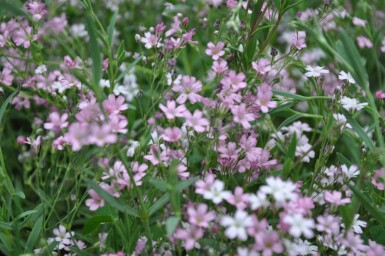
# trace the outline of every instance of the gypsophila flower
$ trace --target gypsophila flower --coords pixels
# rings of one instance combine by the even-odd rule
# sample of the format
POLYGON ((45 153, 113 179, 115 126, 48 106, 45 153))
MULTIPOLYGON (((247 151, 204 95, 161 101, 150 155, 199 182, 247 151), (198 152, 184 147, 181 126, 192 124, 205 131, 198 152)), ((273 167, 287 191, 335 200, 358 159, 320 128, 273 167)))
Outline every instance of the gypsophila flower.
POLYGON ((355 84, 356 82, 350 73, 350 72, 347 73, 343 71, 340 71, 338 78, 341 80, 345 80, 352 84, 355 84))
POLYGON ((221 225, 227 227, 225 233, 226 236, 231 239, 237 238, 243 241, 247 240, 248 235, 247 234, 246 229, 252 225, 251 218, 247 213, 247 212, 241 210, 237 210, 234 216, 235 217, 227 216, 222 217, 221 222, 220 220, 221 225))
POLYGON ((330 71, 325 69, 322 67, 318 66, 314 67, 308 66, 307 65, 306 70, 309 71, 305 73, 305 76, 308 77, 319 77, 323 74, 328 74, 329 72, 330 71))

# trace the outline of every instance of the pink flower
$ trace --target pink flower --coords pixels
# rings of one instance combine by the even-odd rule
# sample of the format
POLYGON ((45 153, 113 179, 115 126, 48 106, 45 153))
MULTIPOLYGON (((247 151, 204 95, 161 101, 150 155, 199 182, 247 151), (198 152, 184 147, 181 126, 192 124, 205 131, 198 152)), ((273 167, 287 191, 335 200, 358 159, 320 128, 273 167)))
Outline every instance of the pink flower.
POLYGON ((49 122, 43 124, 45 129, 54 131, 56 134, 58 133, 64 128, 68 127, 68 123, 67 121, 68 115, 69 114, 65 113, 61 116, 56 112, 54 112, 50 113, 48 118, 49 122))
POLYGON ((268 73, 272 68, 268 59, 262 58, 257 61, 252 62, 252 66, 254 70, 258 73, 262 75, 268 73))
POLYGON ((19 94, 14 98, 13 98, 11 102, 15 107, 17 110, 21 110, 23 107, 27 109, 31 108, 30 107, 30 102, 29 98, 19 94))
POLYGON ((89 143, 88 137, 89 135, 89 125, 88 125, 84 123, 72 123, 69 127, 68 131, 64 136, 65 139, 68 144, 71 145, 73 151, 79 151, 83 145, 85 145, 89 143))
POLYGON ((12 74, 12 71, 10 69, 6 68, 4 68, 1 73, 0 76, 0 84, 3 84, 9 86, 11 85, 14 78, 12 74))
POLYGON ((213 60, 217 60, 226 53, 225 52, 223 49, 224 47, 224 43, 220 41, 219 41, 217 45, 215 45, 211 42, 208 43, 208 47, 205 51, 206 54, 213 57, 212 58, 213 60))
MULTIPOLYGON (((385 37, 382 41, 382 45, 380 49, 382 53, 383 52, 384 54, 385 50, 385 37)), ((1 46, 1 45, 0 44, 0 46, 1 46)))
POLYGON ((306 37, 306 33, 304 31, 300 31, 296 33, 293 33, 292 37, 292 41, 291 42, 294 47, 298 50, 300 50, 306 48, 307 46, 305 39, 306 37))
POLYGON ((258 91, 257 98, 258 96, 256 103, 260 108, 263 113, 267 113, 269 110, 269 108, 274 108, 277 106, 277 102, 273 101, 271 101, 271 99, 273 95, 271 87, 266 83, 264 83, 258 87, 258 91))
POLYGON ((352 21, 355 26, 359 26, 364 27, 366 26, 366 21, 357 17, 353 17, 352 21))
POLYGON ((159 42, 160 41, 158 37, 156 35, 149 33, 151 32, 147 32, 143 35, 145 36, 141 38, 140 41, 145 44, 145 48, 150 49, 154 47, 156 48, 161 46, 159 42))
POLYGON ((127 127, 128 123, 127 119, 123 116, 119 115, 112 115, 114 116, 110 116, 109 123, 112 132, 115 133, 119 133, 126 134, 127 132, 127 127))
POLYGON ((167 119, 173 119, 176 117, 183 117, 186 110, 186 108, 184 104, 180 105, 181 106, 176 107, 176 102, 174 101, 167 101, 167 106, 165 106, 161 104, 159 104, 159 108, 163 111, 167 119))
POLYGON ((364 36, 360 36, 356 38, 358 44, 360 48, 372 48, 373 46, 373 45, 370 39, 364 36))
POLYGON ((384 92, 381 90, 380 90, 376 92, 376 97, 379 99, 385 99, 385 92, 384 92))
POLYGON ((39 3, 34 1, 30 1, 25 4, 25 7, 28 12, 33 15, 33 19, 37 21, 41 19, 42 17, 48 13, 48 12, 45 8, 45 4, 43 3, 39 3))
POLYGON ((195 110, 194 114, 191 114, 187 109, 184 116, 186 120, 185 122, 186 126, 191 127, 197 132, 200 133, 204 132, 206 130, 210 123, 209 122, 206 118, 203 117, 203 113, 199 110, 195 110))
POLYGON ((105 205, 105 201, 93 190, 91 188, 88 192, 91 197, 91 199, 87 199, 85 202, 86 206, 88 206, 90 211, 95 211, 99 208, 104 206, 105 205))
POLYGON ((227 0, 226 4, 227 6, 227 8, 231 9, 235 8, 238 3, 236 0, 227 0))
POLYGON ((189 228, 185 229, 177 229, 174 235, 176 239, 183 240, 184 244, 184 248, 187 250, 190 250, 194 248, 195 247, 195 243, 202 237, 204 233, 202 229, 194 226, 190 226, 189 228))
POLYGON ((168 142, 175 142, 179 141, 182 135, 182 131, 177 127, 172 127, 174 128, 166 128, 164 131, 163 139, 168 142))
POLYGON ((78 62, 76 60, 72 60, 70 56, 68 56, 68 55, 64 57, 64 63, 67 68, 72 69, 78 67, 78 62))
POLYGON ((342 193, 338 191, 334 191, 330 192, 329 191, 325 191, 324 196, 324 200, 334 206, 338 206, 350 203, 351 201, 351 199, 349 198, 342 198, 342 193))
POLYGON ((115 95, 111 94, 110 94, 107 99, 102 102, 103 106, 108 115, 117 114, 118 114, 122 111, 128 109, 128 105, 126 104, 124 104, 125 98, 122 96, 115 97, 115 95))
POLYGON ((181 84, 176 84, 174 83, 172 90, 180 93, 176 101, 180 104, 184 104, 185 103, 187 99, 193 104, 201 101, 201 96, 197 93, 202 90, 202 83, 194 77, 188 76, 183 76, 182 79, 181 84))
POLYGON ((214 61, 212 66, 212 70, 217 74, 220 74, 224 72, 228 69, 227 62, 225 60, 221 59, 214 61))
POLYGON ((233 194, 226 198, 226 201, 232 205, 234 205, 237 209, 242 210, 243 210, 246 208, 249 201, 249 195, 244 193, 243 188, 238 186, 238 187, 235 188, 234 194, 233 194))
POLYGON ((29 26, 24 28, 22 27, 21 27, 13 33, 13 40, 17 46, 23 45, 24 48, 29 48, 32 41, 36 41, 37 40, 37 36, 36 35, 32 35, 32 27, 29 26))
POLYGON ((195 226, 203 228, 208 228, 210 222, 216 219, 216 215, 214 211, 207 211, 209 207, 205 204, 199 204, 195 207, 188 207, 187 211, 189 218, 190 223, 195 226))
POLYGON ((107 144, 111 144, 116 142, 117 141, 117 137, 114 133, 113 135, 110 125, 106 124, 105 124, 101 126, 95 125, 91 126, 91 133, 89 136, 89 143, 94 144, 100 147, 101 147, 107 144))
POLYGON ((160 153, 159 148, 156 144, 152 145, 150 149, 150 153, 149 155, 145 155, 143 158, 148 160, 154 165, 158 165, 160 162, 160 153))
POLYGON ((251 126, 249 122, 252 121, 256 120, 255 119, 253 114, 247 112, 246 106, 243 102, 242 104, 238 106, 234 106, 231 110, 231 111, 233 115, 233 121, 236 123, 242 124, 242 125, 245 129, 249 129, 251 126))
POLYGON ((237 74, 235 71, 231 70, 230 70, 221 81, 222 84, 226 86, 228 85, 232 87, 233 91, 236 92, 241 89, 246 88, 247 84, 245 81, 246 77, 244 73, 241 73, 243 72, 237 74))
POLYGON ((372 179, 371 178, 371 183, 379 190, 384 190, 385 188, 384 180, 385 178, 385 169, 383 168, 376 170, 372 179))
POLYGON ((255 248, 260 251, 262 251, 262 255, 267 256, 278 254, 282 253, 284 249, 282 244, 281 239, 277 232, 273 231, 266 231, 258 233, 255 237, 255 248))

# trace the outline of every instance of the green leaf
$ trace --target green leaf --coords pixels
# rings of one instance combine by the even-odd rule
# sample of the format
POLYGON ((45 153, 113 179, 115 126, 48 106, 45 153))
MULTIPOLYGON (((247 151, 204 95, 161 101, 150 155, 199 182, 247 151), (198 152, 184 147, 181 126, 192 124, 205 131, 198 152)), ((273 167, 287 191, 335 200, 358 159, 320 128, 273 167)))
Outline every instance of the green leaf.
POLYGON ((195 177, 191 178, 183 182, 177 184, 176 187, 176 191, 180 192, 185 189, 187 188, 196 182, 199 178, 200 177, 195 177))
POLYGON ((295 104, 294 102, 291 102, 287 103, 280 105, 275 108, 274 108, 269 111, 269 115, 274 115, 272 114, 278 113, 286 109, 293 107, 295 104))
POLYGON ((90 16, 86 15, 86 22, 87 28, 90 38, 90 47, 92 62, 93 81, 93 85, 92 87, 98 99, 101 99, 101 90, 99 86, 99 83, 101 79, 102 69, 101 53, 99 45, 97 39, 97 30, 93 20, 90 16))
POLYGON ((336 153, 337 155, 337 157, 339 161, 343 164, 348 165, 346 166, 350 166, 352 165, 351 161, 347 159, 344 155, 338 152, 336 153))
POLYGON ((26 16, 26 12, 22 8, 18 1, 10 0, 12 1, 0 0, 0 15, 2 15, 5 11, 6 15, 9 15, 11 13, 16 16, 26 16), (17 3, 19 4, 14 4, 17 3))
POLYGON ((0 228, 2 229, 11 230, 15 229, 13 227, 13 224, 12 223, 8 223, 3 221, 0 221, 0 228))
POLYGON ((38 210, 34 210, 36 209, 32 210, 26 211, 18 215, 14 220, 15 221, 16 221, 30 215, 34 214, 38 212, 38 210))
POLYGON ((114 14, 107 29, 108 42, 111 47, 112 44, 113 32, 115 25, 118 12, 118 9, 117 9, 114 14))
POLYGON ((93 181, 91 180, 86 180, 86 182, 90 188, 91 188, 96 191, 96 193, 100 195, 108 204, 115 208, 119 211, 134 217, 139 217, 138 212, 137 210, 128 206, 123 202, 121 202, 117 200, 106 191, 93 181))
POLYGON ((359 201, 364 207, 371 215, 371 216, 377 220, 380 224, 385 226, 385 215, 377 208, 372 204, 370 199, 362 193, 360 189, 351 185, 352 184, 348 184, 350 188, 359 201))
POLYGON ((0 111, 0 124, 2 124, 2 119, 4 115, 6 109, 11 100, 16 96, 19 91, 20 90, 15 90, 12 94, 8 96, 8 97, 3 103, 1 106, 0 111))
POLYGON ((358 135, 364 142, 367 146, 368 148, 372 150, 375 147, 372 141, 368 136, 363 130, 361 127, 351 116, 345 109, 341 107, 341 111, 346 118, 348 122, 352 127, 358 135))
POLYGON ((166 231, 168 236, 172 235, 176 229, 179 223, 180 219, 181 218, 176 216, 172 216, 168 218, 166 222, 166 231))
POLYGON ((31 233, 29 235, 25 248, 24 252, 27 253, 32 252, 33 248, 35 248, 40 237, 43 227, 43 215, 39 217, 33 226, 31 233))
POLYGON ((295 94, 290 93, 283 91, 273 89, 273 91, 272 89, 274 95, 285 96, 283 97, 291 98, 297 100, 303 101, 307 101, 308 99, 307 97, 295 94))
POLYGON ((103 223, 114 223, 114 222, 113 218, 109 215, 95 215, 97 216, 93 216, 89 219, 87 221, 84 226, 83 230, 83 234, 86 235, 98 229, 99 225, 103 223))
POLYGON ((150 216, 160 209, 166 204, 169 202, 170 198, 169 194, 164 194, 162 197, 153 204, 151 206, 148 210, 149 216, 150 216))
POLYGON ((353 223, 354 217, 354 212, 350 206, 351 205, 344 205, 346 206, 341 206, 339 207, 339 211, 345 226, 345 229, 348 230, 350 229, 353 223))
POLYGON ((168 190, 168 186, 167 182, 163 181, 164 180, 150 179, 149 182, 154 187, 159 190, 162 191, 166 191, 168 190))
POLYGON ((21 191, 17 191, 19 192, 15 192, 13 195, 13 196, 17 196, 22 199, 25 199, 25 194, 21 191))
POLYGON ((276 6, 277 10, 280 10, 281 6, 281 0, 273 0, 274 5, 276 6))
POLYGON ((293 134, 290 144, 286 153, 285 160, 283 167, 283 171, 282 176, 285 178, 289 177, 290 174, 294 163, 295 154, 297 142, 296 134, 294 132, 294 136, 293 134))

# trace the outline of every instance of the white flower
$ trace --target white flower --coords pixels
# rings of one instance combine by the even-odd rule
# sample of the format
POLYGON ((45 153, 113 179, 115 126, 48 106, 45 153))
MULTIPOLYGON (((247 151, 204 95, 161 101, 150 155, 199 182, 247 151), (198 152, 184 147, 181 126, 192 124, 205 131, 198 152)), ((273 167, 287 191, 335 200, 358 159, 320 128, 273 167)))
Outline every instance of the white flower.
POLYGON ((350 83, 353 84, 357 83, 356 82, 350 73, 350 72, 347 73, 343 71, 342 70, 339 74, 338 78, 341 80, 346 80, 350 83))
POLYGON ((136 148, 137 148, 141 145, 140 144, 138 141, 134 141, 133 140, 129 141, 130 146, 127 151, 127 155, 128 157, 132 157, 134 155, 136 148))
POLYGON ((143 35, 145 36, 141 38, 140 41, 145 44, 145 48, 150 49, 154 47, 158 47, 157 48, 161 47, 160 40, 156 35, 149 33, 151 32, 147 32, 143 35))
POLYGON ((340 128, 341 131, 345 126, 346 126, 346 127, 351 129, 352 128, 350 124, 348 124, 346 118, 343 114, 336 113, 334 114, 333 115, 333 116, 337 124, 340 128))
POLYGON ((276 205, 276 206, 280 207, 284 205, 287 201, 295 200, 298 196, 295 192, 296 188, 297 188, 295 184, 290 181, 283 181, 278 177, 268 177, 265 182, 268 183, 260 188, 260 192, 263 193, 272 195, 275 201, 276 205))
POLYGON ((100 87, 103 88, 110 88, 110 81, 105 79, 101 79, 99 83, 100 87))
POLYGON ((359 175, 359 171, 357 166, 356 165, 352 165, 348 168, 345 164, 341 166, 341 169, 342 171, 348 179, 351 179, 358 176, 359 175))
POLYGON ((314 245, 312 245, 309 241, 300 239, 296 240, 298 241, 292 242, 290 240, 285 240, 283 241, 287 250, 289 256, 306 255, 316 255, 318 252, 318 247, 314 245))
POLYGON ((88 37, 88 33, 86 29, 84 24, 75 24, 70 27, 71 34, 72 36, 77 37, 87 38, 88 37))
POLYGON ((252 226, 252 219, 247 213, 247 212, 241 210, 237 210, 235 214, 234 218, 229 216, 224 216, 221 220, 221 225, 227 227, 225 234, 228 238, 233 239, 237 237, 242 241, 246 241, 248 237, 246 230, 246 228, 252 226))
POLYGON ((350 98, 345 96, 340 100, 340 105, 341 103, 342 107, 349 111, 351 110, 353 111, 357 110, 358 111, 362 109, 363 108, 369 104, 367 103, 358 103, 360 102, 356 99, 354 98, 350 98))
POLYGON ((204 192, 203 197, 204 198, 210 200, 215 204, 219 204, 221 202, 226 198, 230 196, 232 194, 228 191, 224 191, 224 184, 222 181, 218 180, 216 180, 210 188, 204 192))
POLYGON ((308 72, 305 73, 305 76, 308 77, 318 77, 322 74, 328 74, 329 72, 329 70, 323 69, 323 67, 318 66, 314 68, 310 66, 307 66, 306 69, 308 72))
POLYGON ((129 103, 130 102, 132 101, 139 91, 135 73, 134 74, 134 70, 131 70, 130 73, 124 76, 124 80, 122 85, 119 85, 115 86, 114 90, 114 94, 117 95, 123 95, 129 103))
POLYGON ((240 256, 259 256, 260 254, 256 251, 255 250, 242 247, 238 247, 237 250, 237 255, 240 256))
POLYGON ((311 144, 308 143, 309 139, 304 135, 298 139, 295 154, 295 156, 300 158, 302 162, 310 162, 310 158, 314 158, 315 157, 315 153, 312 149, 311 151, 312 147, 311 144))
MULTIPOLYGON (((351 227, 355 233, 360 234, 364 233, 363 232, 362 228, 360 227, 366 227, 367 225, 367 223, 358 219, 360 215, 359 214, 355 214, 354 217, 352 225, 352 227, 351 227)), ((345 226, 346 225, 342 224, 342 227, 345 228, 345 226)))
POLYGON ((312 230, 315 226, 314 220, 312 219, 306 219, 300 214, 296 213, 296 214, 289 215, 289 214, 284 217, 284 222, 290 226, 289 230, 289 234, 296 238, 299 238, 302 234, 307 238, 311 238, 315 235, 314 234, 312 230))
POLYGON ((256 194, 249 194, 249 198, 250 208, 251 210, 255 210, 261 208, 267 208, 270 204, 270 203, 267 198, 266 194, 260 192, 255 195, 256 194))
POLYGON ((41 74, 46 72, 47 70, 47 69, 46 65, 41 65, 37 67, 35 71, 35 74, 41 74))

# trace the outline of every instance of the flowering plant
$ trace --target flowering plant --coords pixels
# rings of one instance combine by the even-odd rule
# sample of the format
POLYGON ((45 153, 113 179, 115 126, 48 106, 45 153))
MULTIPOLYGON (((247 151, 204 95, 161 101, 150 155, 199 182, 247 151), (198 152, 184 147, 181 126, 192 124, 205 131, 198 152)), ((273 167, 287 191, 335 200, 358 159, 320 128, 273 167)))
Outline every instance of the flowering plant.
POLYGON ((385 186, 384 93, 385 12, 381 1, 191 0, 156 1, 120 0, 0 1, 0 255, 344 255, 385 255, 385 186))

